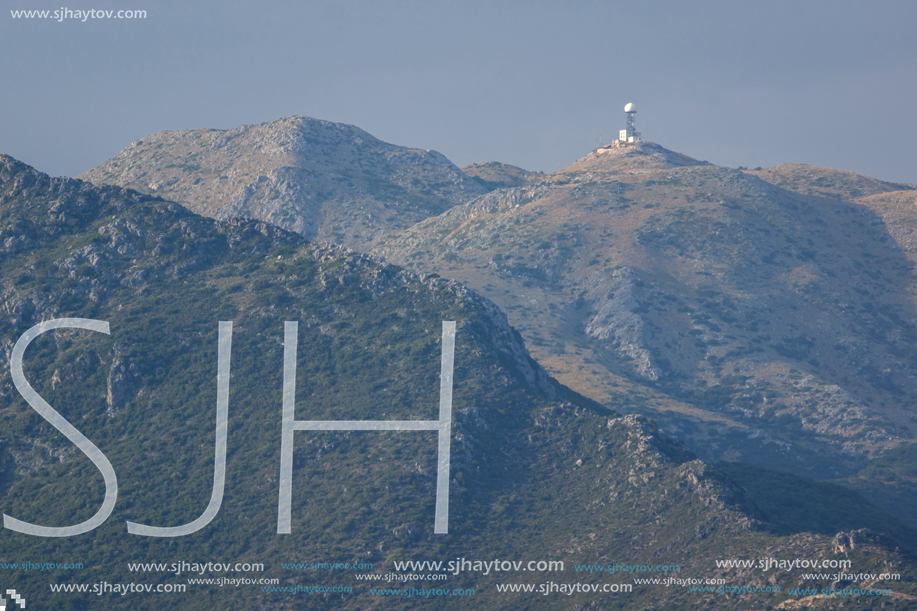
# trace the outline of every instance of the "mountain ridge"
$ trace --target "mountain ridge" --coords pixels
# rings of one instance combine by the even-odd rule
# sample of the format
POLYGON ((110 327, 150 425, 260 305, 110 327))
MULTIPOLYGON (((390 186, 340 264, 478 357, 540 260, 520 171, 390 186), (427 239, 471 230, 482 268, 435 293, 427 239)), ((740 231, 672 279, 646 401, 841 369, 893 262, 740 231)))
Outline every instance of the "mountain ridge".
MULTIPOLYGON (((466 170, 479 187, 490 192, 473 195, 469 201, 438 213, 430 209, 416 227, 404 229, 396 239, 396 230, 375 242, 374 252, 419 270, 436 271, 444 275, 442 265, 419 254, 406 251, 431 219, 462 219, 450 231, 425 238, 437 242, 439 250, 461 233, 467 234, 469 227, 479 226, 498 209, 526 207, 531 199, 564 197, 567 190, 572 194, 603 184, 609 198, 619 200, 616 224, 627 223, 640 232, 639 236, 631 230, 615 232, 630 261, 614 272, 616 280, 602 279, 602 274, 577 289, 571 300, 582 298, 593 304, 595 316, 582 323, 582 333, 601 342, 621 342, 620 355, 636 364, 637 384, 658 384, 662 370, 656 361, 685 364, 685 354, 676 360, 649 347, 640 338, 649 328, 642 313, 629 311, 641 307, 637 283, 645 281, 636 270, 650 270, 661 277, 671 273, 667 266, 688 263, 699 267, 702 273, 717 275, 717 270, 702 268, 716 261, 721 271, 730 265, 728 258, 733 258, 750 270, 771 264, 785 250, 791 257, 811 257, 818 249, 787 242, 775 245, 770 253, 748 256, 749 249, 756 248, 754 236, 746 231, 732 244, 726 244, 718 237, 742 226, 735 218, 716 219, 716 223, 725 225, 713 232, 707 232, 704 226, 714 216, 737 217, 736 207, 743 198, 788 200, 793 192, 797 197, 821 199, 801 199, 791 205, 838 207, 833 202, 841 201, 870 206, 856 198, 874 197, 895 192, 907 193, 908 185, 879 181, 853 173, 799 164, 785 164, 769 170, 726 170, 672 151, 652 142, 642 141, 629 144, 614 143, 596 150, 554 174, 540 175, 494 162, 467 166, 466 170), (720 185, 717 197, 723 207, 719 213, 706 212, 701 218, 659 222, 664 216, 656 197, 662 202, 672 198, 681 202, 679 212, 697 212, 705 207, 699 203, 712 197, 704 182, 720 185), (690 234, 705 235, 705 244, 719 250, 708 252, 696 249, 681 252, 675 243, 682 228, 690 234), (642 185, 646 187, 639 201, 627 194, 642 185), (615 299, 607 299, 614 285, 623 289, 615 299), (641 206, 647 212, 635 213, 635 206, 641 206), (647 220, 655 223, 652 227, 642 226, 647 220), (400 249, 403 253, 393 256, 393 248, 400 249), (656 238, 665 233, 661 242, 656 238), (846 199, 836 199, 842 193, 846 199), (668 187, 656 183, 667 182, 668 187)), ((821 418, 831 413, 829 426, 842 435, 866 427, 865 422, 873 419, 879 435, 892 442, 897 436, 896 429, 909 426, 906 416, 897 413, 889 420, 869 406, 872 397, 861 397, 844 390, 848 384, 836 379, 819 385, 816 392, 819 398, 809 396, 801 401, 825 404, 821 418), (859 421, 860 425, 852 428, 844 422, 859 421)), ((482 264, 489 269, 497 268, 502 275, 516 274, 518 283, 561 283, 564 251, 556 246, 544 248, 543 257, 506 264, 490 260, 480 262, 476 270, 468 269, 462 280, 486 292, 484 285, 471 280, 473 275, 486 276, 479 271, 482 264)), ((551 353, 536 346, 540 359, 554 367, 552 371, 574 385, 573 380, 582 378, 582 372, 590 369, 586 363, 580 363, 577 371, 568 366, 557 368, 567 357, 561 357, 559 344, 551 353)), ((769 347, 792 361, 792 354, 804 354, 808 334, 801 332, 769 343, 769 347), (792 342, 803 342, 802 350, 792 342)), ((813 270, 811 262, 793 266, 780 286, 798 292, 803 286, 812 286, 813 270)), ((676 398, 669 392, 649 389, 649 395, 676 406, 676 411, 691 412, 699 394, 693 391, 676 398)), ((802 416, 803 410, 795 406, 786 411, 777 408, 774 417, 788 418, 790 413, 813 432, 824 432, 824 425, 814 421, 818 418, 802 416)), ((732 432, 761 436, 765 445, 783 441, 768 434, 768 428, 752 427, 750 432, 741 420, 727 416, 726 420, 739 427, 732 432)), ((287 210, 292 215, 281 219, 282 202, 270 220, 296 230, 294 218, 305 216, 294 210, 287 210)), ((905 209, 897 218, 897 231, 913 232, 905 209)), ((503 306, 522 307, 518 299, 505 301, 498 291, 487 294, 503 306)), ((790 394, 798 394, 799 383, 807 379, 805 369, 812 366, 806 362, 801 375, 795 375, 790 394)), ((696 327, 692 332, 698 332, 718 343, 718 331, 696 327)), ((774 376, 791 376, 788 370, 769 373, 765 385, 776 383, 774 376)), ((726 355, 714 350, 706 354, 715 366, 726 355)), ((879 371, 868 374, 880 386, 889 374, 879 371)), ((226 216, 239 212, 225 203, 219 213, 226 216)), ((705 382, 725 389, 715 375, 705 377, 705 382)), ((611 397, 605 390, 591 397, 607 403, 611 397)), ((444 256, 461 258, 454 244, 444 256)), ((772 231, 766 219, 754 231, 772 231)), ((745 389, 745 394, 756 396, 769 390, 745 389)), ((719 422, 724 415, 708 411, 707 416, 719 422)), ((607 349, 595 346, 603 359, 609 356, 607 349)), ((577 264, 576 274, 582 274, 586 259, 577 264)), ((488 244, 495 244, 500 238, 492 231, 488 244)), ((712 459, 734 459, 733 455, 707 456, 712 459)), ((799 235, 789 238, 794 242, 812 238, 799 235)), ((557 294, 554 299, 560 307, 566 298, 557 294)), ((540 245, 551 244, 550 231, 540 245)), ((699 289, 720 292, 715 285, 699 289)), ((881 217, 884 213, 874 204, 873 211, 881 217)), ((363 250, 370 245, 364 241, 356 246, 363 250)), ((531 334, 530 342, 545 341, 531 334)), ((888 396, 873 399, 889 403, 888 396)), ((820 223, 817 213, 808 216, 820 223)), ((748 315, 760 318, 759 313, 749 312, 748 315)), ((900 297, 894 308, 904 304, 900 297)), ((572 215, 582 212, 569 208, 572 215)), ((591 253, 592 261, 601 258, 591 253)), ((655 410, 648 413, 658 416, 660 412, 655 410)), ((847 460, 849 469, 857 469, 847 460)), ((746 408, 730 407, 740 412, 746 408)), ((785 231, 788 226, 784 223, 780 231, 785 231)), ((778 213, 788 215, 789 209, 778 213)), ((550 329, 552 323, 541 328, 550 329)), ((710 394, 704 389, 700 395, 710 394)), ((703 286, 703 277, 697 280, 703 286)))
MULTIPOLYGON (((646 141, 603 146, 554 174, 540 175, 495 162, 465 167, 484 193, 435 215, 432 210, 418 224, 378 241, 371 251, 400 265, 460 279, 504 307, 536 356, 556 378, 601 403, 652 416, 710 461, 745 460, 817 479, 848 480, 878 454, 914 439, 914 418, 900 398, 912 390, 913 356, 907 346, 915 331, 915 283, 910 280, 917 229, 911 185, 879 181, 856 173, 789 163, 766 170, 724 169, 646 141)), ((917 512, 896 515, 917 526, 917 512)), ((876 498, 890 499, 895 494, 887 490, 876 498)))
MULTIPOLYGON (((742 584, 791 586, 799 576, 717 568, 716 559, 755 557, 854 558, 860 570, 896 570, 904 577, 893 586, 900 595, 915 591, 913 560, 867 532, 845 534, 843 550, 830 536, 803 533, 775 534, 763 525, 745 490, 639 415, 600 414, 554 394, 559 391, 527 354, 521 338, 493 304, 452 280, 416 274, 337 247, 309 244, 300 236, 258 221, 204 219, 173 203, 122 188, 51 178, 6 157, 0 157, 0 282, 6 316, 0 318, 4 349, 32 325, 52 317, 83 317, 109 321, 112 334, 54 332, 36 341, 24 360, 27 380, 110 457, 122 487, 114 515, 92 535, 51 540, 7 532, 0 540, 0 559, 66 557, 94 563, 77 577, 87 582, 132 582, 128 563, 203 556, 265 564, 263 575, 296 585, 303 575, 279 563, 371 562, 373 574, 390 574, 394 560, 468 558, 565 559, 569 565, 619 562, 682 565, 682 577, 741 579, 742 584), (292 535, 275 536, 284 320, 300 320, 296 419, 418 419, 435 409, 440 357, 437 330, 443 319, 457 320, 449 535, 431 535, 436 456, 434 439, 421 433, 309 432, 295 438, 292 535), (124 520, 163 525, 183 524, 199 515, 211 487, 217 320, 233 321, 226 498, 214 523, 193 535, 167 540, 126 535, 124 520)), ((0 372, 0 450, 5 468, 0 497, 6 514, 38 523, 66 524, 98 505, 102 484, 100 476, 14 393, 7 369, 0 372)), ((745 593, 729 599, 679 588, 638 585, 628 594, 546 596, 502 593, 495 586, 512 581, 537 585, 546 579, 605 584, 609 576, 568 570, 563 574, 452 574, 437 586, 477 589, 476 597, 424 600, 428 607, 514 609, 537 602, 541 608, 740 608, 774 598, 745 593)), ((199 608, 300 606, 302 595, 201 585, 188 588, 199 608)), ((47 583, 73 580, 67 573, 31 571, 16 577, 32 603, 51 608, 89 606, 95 595, 50 595, 47 583)), ((311 599, 310 607, 354 609, 380 604, 367 585, 342 571, 320 575, 324 586, 354 586, 349 596, 311 599)), ((160 609, 161 598, 106 598, 108 609, 160 609)), ((868 608, 866 601, 851 600, 850 608, 868 608)))

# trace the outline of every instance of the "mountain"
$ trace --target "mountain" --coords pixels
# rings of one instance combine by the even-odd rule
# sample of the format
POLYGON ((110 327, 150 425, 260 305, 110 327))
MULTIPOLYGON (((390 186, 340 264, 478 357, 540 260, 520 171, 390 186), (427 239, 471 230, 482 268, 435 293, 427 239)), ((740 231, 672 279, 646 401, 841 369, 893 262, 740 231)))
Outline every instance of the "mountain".
POLYGON ((855 200, 876 195, 901 191, 914 192, 914 185, 886 182, 852 172, 795 163, 785 163, 769 169, 755 170, 747 170, 746 173, 757 176, 768 182, 784 189, 806 195, 818 196, 846 200, 855 200))
MULTIPOLYGON (((39 323, 73 317, 108 323, 107 332, 61 328, 38 334, 23 355, 23 379, 102 453, 116 477, 117 497, 108 520, 83 535, 45 538, 2 529, 0 543, 5 586, 25 596, 31 609, 142 609, 311 608, 554 609, 747 608, 752 605, 806 602, 813 608, 828 608, 836 602, 786 588, 827 588, 848 583, 831 577, 806 579, 801 569, 765 570, 767 558, 852 563, 852 571, 900 575, 888 588, 902 605, 917 593, 914 559, 884 536, 861 529, 828 535, 770 522, 745 491, 720 469, 704 462, 643 417, 611 412, 549 378, 496 305, 454 281, 410 272, 341 248, 311 245, 299 235, 253 220, 218 221, 198 216, 176 204, 123 188, 47 176, 3 155, 0 159, 0 352, 9 363, 21 338, 39 323), (447 534, 433 534, 439 449, 434 431, 292 431, 291 533, 277 534, 286 353, 286 321, 296 321, 294 420, 429 420, 437 418, 442 321, 456 321, 447 534), (213 489, 221 430, 226 430, 225 493, 211 520, 189 535, 165 538, 128 534, 125 522, 166 528, 186 525, 203 515, 213 489), (188 588, 183 592, 120 595, 125 584, 188 588), (227 382, 227 428, 216 425, 222 385, 227 382), (82 568, 21 569, 27 563, 79 563, 82 568), (637 582, 662 573, 680 583, 637 582), (403 561, 443 563, 405 568, 403 561), (51 590, 86 585, 86 592, 51 590)), ((108 494, 97 454, 92 461, 29 406, 6 368, 0 371, 0 504, 6 517, 43 526, 64 527, 92 518, 108 494)), ((874 599, 850 596, 844 608, 869 609, 874 599)))
POLYGON ((311 240, 329 241, 364 250, 415 223, 486 192, 487 188, 468 176, 439 153, 388 144, 353 126, 303 117, 290 117, 271 122, 225 130, 207 129, 155 133, 131 144, 111 160, 79 176, 92 183, 122 186, 177 201, 199 214, 222 219, 241 217, 263 220, 296 232, 311 240))
MULTIPOLYGON (((917 392, 917 322, 913 249, 917 215, 915 187, 882 182, 851 173, 791 164, 764 171, 741 171, 718 167, 645 143, 600 149, 562 170, 525 186, 494 191, 422 222, 373 250, 388 261, 462 281, 499 304, 551 375, 600 403, 628 412, 651 415, 706 460, 744 461, 818 479, 846 478, 855 474, 876 456, 917 436, 914 413, 907 398, 917 392)), ((900 517, 917 526, 917 512, 900 517)))
POLYGON ((511 165, 493 161, 470 164, 461 168, 464 173, 486 187, 488 191, 500 188, 518 187, 541 179, 542 174, 525 170, 511 165))

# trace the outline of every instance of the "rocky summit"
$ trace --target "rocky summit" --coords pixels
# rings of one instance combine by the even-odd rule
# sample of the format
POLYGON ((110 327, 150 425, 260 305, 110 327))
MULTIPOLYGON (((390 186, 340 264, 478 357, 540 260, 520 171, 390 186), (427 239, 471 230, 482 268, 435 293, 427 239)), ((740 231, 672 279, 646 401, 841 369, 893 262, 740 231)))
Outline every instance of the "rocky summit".
POLYGON ((364 251, 419 221, 486 192, 488 188, 463 172, 438 152, 390 145, 353 126, 303 117, 288 117, 281 120, 227 130, 205 129, 155 133, 131 144, 109 161, 79 176, 93 183, 123 186, 181 203, 198 214, 222 219, 242 217, 265 221, 300 234, 313 241, 328 241, 364 251))
POLYGON ((576 175, 588 171, 629 173, 636 174, 680 167, 710 165, 709 162, 696 160, 685 155, 672 151, 652 142, 640 141, 629 143, 615 141, 608 145, 597 149, 571 165, 556 173, 560 175, 576 175))

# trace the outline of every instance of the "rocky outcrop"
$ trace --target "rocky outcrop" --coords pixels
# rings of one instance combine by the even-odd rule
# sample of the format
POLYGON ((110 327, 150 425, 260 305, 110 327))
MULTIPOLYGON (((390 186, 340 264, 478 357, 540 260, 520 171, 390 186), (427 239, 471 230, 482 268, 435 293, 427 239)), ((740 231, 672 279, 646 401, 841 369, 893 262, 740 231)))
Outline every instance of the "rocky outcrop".
POLYGON ((635 370, 638 375, 649 380, 658 380, 662 373, 654 362, 644 336, 646 323, 640 315, 634 312, 639 306, 636 296, 634 280, 636 276, 634 270, 625 267, 617 270, 606 295, 598 299, 593 307, 596 313, 586 325, 586 334, 595 338, 616 343, 617 350, 625 355, 633 361, 635 370))

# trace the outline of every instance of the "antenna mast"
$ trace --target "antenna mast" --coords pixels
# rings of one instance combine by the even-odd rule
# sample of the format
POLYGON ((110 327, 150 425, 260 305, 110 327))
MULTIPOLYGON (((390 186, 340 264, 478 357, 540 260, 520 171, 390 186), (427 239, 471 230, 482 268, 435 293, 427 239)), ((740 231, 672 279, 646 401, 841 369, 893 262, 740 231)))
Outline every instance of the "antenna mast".
POLYGON ((635 122, 636 106, 632 103, 628 103, 624 108, 626 119, 625 129, 619 131, 619 142, 624 143, 632 143, 637 142, 640 138, 640 133, 635 130, 635 122))

